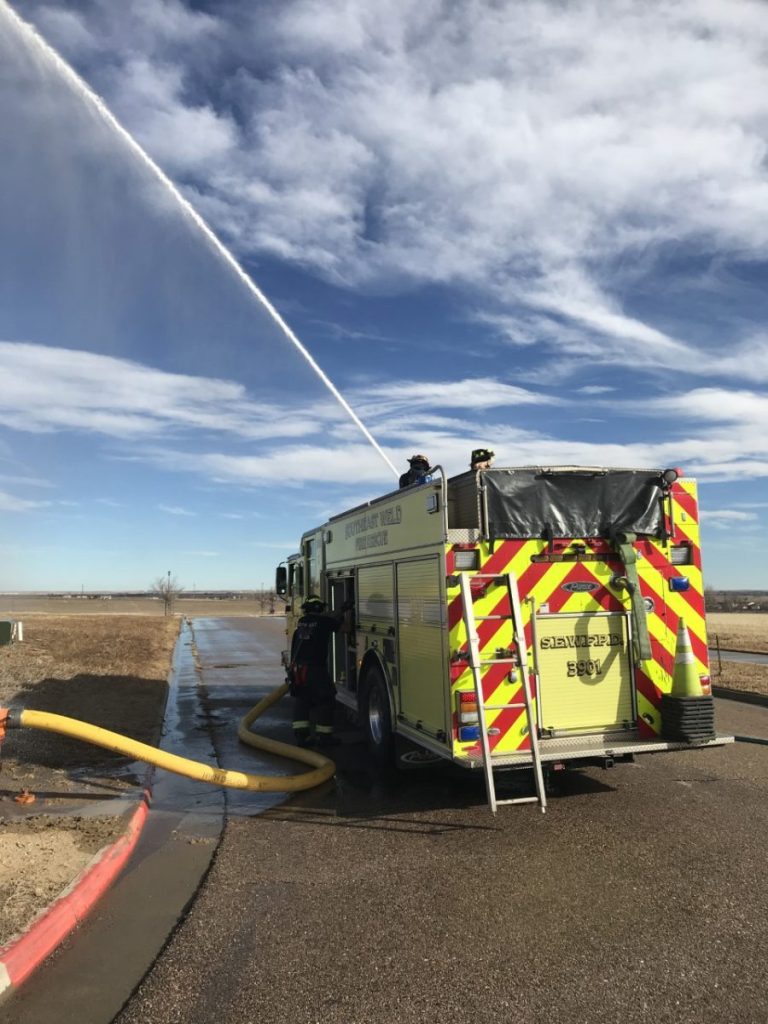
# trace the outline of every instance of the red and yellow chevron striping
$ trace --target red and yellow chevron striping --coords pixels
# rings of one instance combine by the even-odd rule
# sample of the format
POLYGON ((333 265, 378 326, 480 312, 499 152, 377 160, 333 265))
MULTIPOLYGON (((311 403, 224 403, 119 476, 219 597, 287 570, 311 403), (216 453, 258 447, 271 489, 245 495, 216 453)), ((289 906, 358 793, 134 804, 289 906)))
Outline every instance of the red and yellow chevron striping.
MULTIPOLYGON (((573 658, 566 652, 557 663, 579 673, 582 664, 607 673, 610 658, 577 658, 579 645, 603 643, 599 634, 596 641, 589 623, 603 622, 615 651, 625 651, 626 669, 612 684, 624 693, 624 707, 631 696, 635 730, 641 739, 657 737, 661 728, 660 698, 671 689, 678 622, 685 619, 700 675, 709 673, 700 558, 696 489, 694 481, 678 480, 672 487, 667 518, 668 540, 641 538, 635 542, 637 577, 644 604, 651 651, 651 660, 629 659, 629 631, 623 641, 615 631, 622 622, 630 629, 632 605, 629 591, 615 583, 625 572, 618 552, 602 539, 564 539, 549 543, 543 539, 498 541, 494 546, 478 542, 479 568, 468 575, 513 573, 518 581, 532 692, 537 709, 545 697, 553 680, 537 676, 535 669, 544 660, 535 643, 535 623, 546 621, 548 636, 562 627, 562 646, 575 648, 573 658), (670 548, 675 545, 688 547, 687 564, 671 564, 670 548), (672 589, 685 582, 689 589, 672 589)), ((483 693, 486 704, 522 703, 522 686, 517 667, 493 663, 494 657, 509 656, 514 640, 505 580, 478 579, 471 584, 482 661, 489 662, 483 672, 483 693)), ((452 705, 455 712, 459 692, 473 689, 461 595, 455 570, 454 549, 450 544, 446 551, 449 649, 452 705)), ((496 754, 528 749, 530 744, 524 710, 520 707, 487 713, 490 748, 496 754)), ((478 744, 453 742, 457 757, 472 751, 478 744)), ((586 694, 588 681, 576 679, 586 694)), ((559 636, 546 642, 561 644, 559 636)), ((604 717, 605 708, 594 705, 604 717)))

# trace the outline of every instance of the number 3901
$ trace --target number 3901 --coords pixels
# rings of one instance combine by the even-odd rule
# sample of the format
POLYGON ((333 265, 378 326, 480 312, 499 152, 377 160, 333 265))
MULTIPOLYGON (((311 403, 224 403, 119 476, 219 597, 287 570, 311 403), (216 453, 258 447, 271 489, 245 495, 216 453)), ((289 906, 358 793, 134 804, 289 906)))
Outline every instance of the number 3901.
POLYGON ((567 677, 597 676, 602 674, 601 663, 599 659, 591 660, 567 661, 567 677))

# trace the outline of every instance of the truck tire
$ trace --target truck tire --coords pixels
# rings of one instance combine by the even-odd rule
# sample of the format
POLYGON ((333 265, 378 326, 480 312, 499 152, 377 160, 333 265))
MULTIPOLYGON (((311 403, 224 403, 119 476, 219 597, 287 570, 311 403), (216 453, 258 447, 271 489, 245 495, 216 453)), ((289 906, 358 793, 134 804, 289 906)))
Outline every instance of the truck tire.
POLYGON ((367 667, 363 678, 364 690, 364 710, 362 723, 369 755, 378 773, 385 776, 394 773, 396 765, 395 750, 395 739, 392 724, 387 684, 381 671, 376 665, 372 664, 367 667))

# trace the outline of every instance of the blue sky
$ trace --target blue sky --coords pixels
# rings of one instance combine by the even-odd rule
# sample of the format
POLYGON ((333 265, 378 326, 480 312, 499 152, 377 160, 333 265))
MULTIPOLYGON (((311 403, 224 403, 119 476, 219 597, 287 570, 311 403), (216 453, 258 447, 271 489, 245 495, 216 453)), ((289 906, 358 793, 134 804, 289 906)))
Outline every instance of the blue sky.
POLYGON ((261 587, 308 526, 391 487, 394 475, 260 305, 148 168, 51 62, 15 17, 33 25, 91 87, 231 250, 366 424, 398 469, 415 450, 457 473, 477 444, 494 447, 499 465, 568 463, 682 468, 700 481, 706 579, 716 587, 768 588, 768 394, 768 71, 768 21, 763 4, 732 0, 619 0, 607 8, 592 2, 389 1, 375 6, 362 0, 51 2, 0 0, 0 517, 0 589, 144 588, 170 568, 187 587, 261 587))

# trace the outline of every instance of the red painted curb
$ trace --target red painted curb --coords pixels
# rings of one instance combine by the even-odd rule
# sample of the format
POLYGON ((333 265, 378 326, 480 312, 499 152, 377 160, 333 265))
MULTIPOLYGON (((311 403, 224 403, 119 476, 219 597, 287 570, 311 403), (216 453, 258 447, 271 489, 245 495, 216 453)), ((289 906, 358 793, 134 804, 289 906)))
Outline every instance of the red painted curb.
POLYGON ((52 904, 37 917, 23 934, 0 949, 0 995, 21 984, 85 917, 121 871, 136 845, 148 815, 151 790, 145 789, 139 804, 129 820, 126 830, 117 840, 101 849, 86 867, 52 904))

